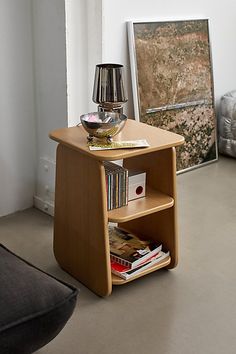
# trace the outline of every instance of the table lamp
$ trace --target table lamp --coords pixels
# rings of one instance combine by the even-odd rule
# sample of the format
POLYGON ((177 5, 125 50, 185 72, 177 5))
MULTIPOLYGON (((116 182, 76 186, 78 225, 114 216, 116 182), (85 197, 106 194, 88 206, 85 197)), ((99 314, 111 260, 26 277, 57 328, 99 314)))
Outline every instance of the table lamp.
POLYGON ((93 92, 93 101, 98 104, 98 112, 112 112, 123 113, 123 109, 122 105, 127 101, 127 96, 124 83, 123 65, 117 64, 96 64, 94 83, 93 92))

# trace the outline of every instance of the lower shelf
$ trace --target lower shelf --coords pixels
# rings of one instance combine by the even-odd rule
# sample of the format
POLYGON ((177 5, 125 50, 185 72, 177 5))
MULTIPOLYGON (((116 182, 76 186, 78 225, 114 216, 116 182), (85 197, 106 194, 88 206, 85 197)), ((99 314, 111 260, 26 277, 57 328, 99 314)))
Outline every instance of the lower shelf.
POLYGON ((125 280, 113 274, 112 275, 112 284, 115 285, 121 285, 127 283, 145 275, 150 273, 167 266, 169 265, 171 261, 171 257, 167 257, 161 262, 141 272, 137 275, 131 278, 132 279, 125 280))

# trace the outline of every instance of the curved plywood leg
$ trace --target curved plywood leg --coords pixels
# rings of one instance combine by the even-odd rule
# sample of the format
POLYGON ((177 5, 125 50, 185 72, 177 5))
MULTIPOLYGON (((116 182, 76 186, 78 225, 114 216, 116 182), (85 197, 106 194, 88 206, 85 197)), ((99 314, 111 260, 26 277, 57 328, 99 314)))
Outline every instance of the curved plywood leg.
POLYGON ((55 209, 54 232, 54 253, 57 260, 61 267, 97 294, 101 296, 106 296, 110 294, 112 290, 107 223, 105 173, 102 163, 63 145, 59 145, 57 149, 56 178, 55 209))
POLYGON ((123 161, 126 168, 143 170, 147 172, 147 184, 151 187, 160 191, 170 196, 174 199, 174 204, 171 208, 124 223, 120 224, 120 225, 133 232, 142 235, 142 237, 159 241, 162 243, 164 249, 170 251, 171 258, 171 262, 168 268, 174 268, 178 262, 178 237, 176 191, 176 152, 174 147, 167 149, 145 155, 137 156, 123 161))

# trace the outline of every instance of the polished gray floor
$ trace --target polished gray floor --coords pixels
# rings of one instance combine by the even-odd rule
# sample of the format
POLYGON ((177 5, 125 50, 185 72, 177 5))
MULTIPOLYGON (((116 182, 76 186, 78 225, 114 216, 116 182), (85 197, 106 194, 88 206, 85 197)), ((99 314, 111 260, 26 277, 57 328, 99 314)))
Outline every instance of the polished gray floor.
POLYGON ((123 286, 114 287, 112 295, 101 299, 60 269, 54 258, 52 250, 52 237, 53 219, 34 209, 23 211, 0 219, 0 241, 12 250, 39 267, 79 287, 80 291, 77 307, 72 317, 64 329, 53 341, 38 352, 42 354, 160 354, 236 354, 236 183, 236 159, 221 157, 220 161, 177 176, 179 228, 180 240, 179 244, 180 254, 179 265, 175 270, 169 271, 161 270, 123 286))

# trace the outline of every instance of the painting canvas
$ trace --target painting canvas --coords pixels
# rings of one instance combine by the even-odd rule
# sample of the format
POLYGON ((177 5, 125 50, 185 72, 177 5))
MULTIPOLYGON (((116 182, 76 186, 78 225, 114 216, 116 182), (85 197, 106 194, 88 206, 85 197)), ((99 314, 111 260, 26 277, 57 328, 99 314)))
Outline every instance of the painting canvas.
POLYGON ((185 144, 177 148, 177 171, 181 172, 217 160, 216 131, 216 122, 214 104, 213 81, 209 34, 209 19, 199 19, 197 20, 163 21, 157 22, 128 22, 128 31, 131 71, 135 116, 136 120, 183 135, 185 139, 185 144))

